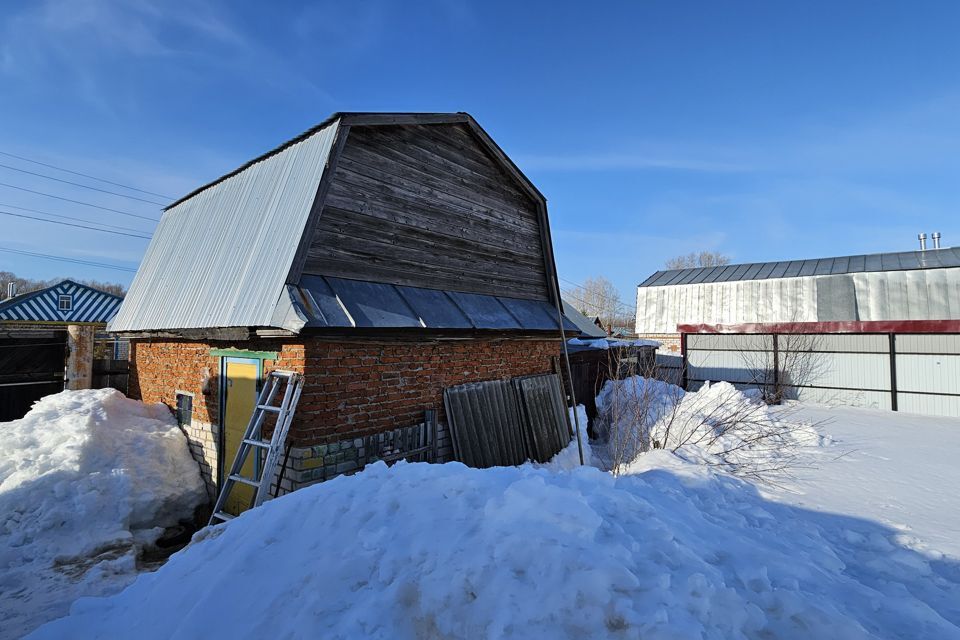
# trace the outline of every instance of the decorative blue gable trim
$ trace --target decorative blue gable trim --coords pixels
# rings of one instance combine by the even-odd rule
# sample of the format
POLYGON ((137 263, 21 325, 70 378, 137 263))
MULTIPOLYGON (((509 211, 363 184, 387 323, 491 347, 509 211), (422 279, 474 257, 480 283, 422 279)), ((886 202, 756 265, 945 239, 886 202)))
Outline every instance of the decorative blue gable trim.
POLYGON ((53 286, 0 302, 0 321, 56 322, 67 323, 105 323, 112 319, 118 310, 122 301, 120 297, 67 280, 53 286), (60 296, 69 296, 70 300, 69 309, 60 310, 60 296))

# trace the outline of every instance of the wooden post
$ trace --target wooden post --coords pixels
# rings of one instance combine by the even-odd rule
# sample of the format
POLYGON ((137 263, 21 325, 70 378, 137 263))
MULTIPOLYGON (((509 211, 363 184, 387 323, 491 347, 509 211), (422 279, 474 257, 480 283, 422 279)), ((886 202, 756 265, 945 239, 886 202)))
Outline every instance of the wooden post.
POLYGON ((68 352, 65 373, 65 389, 70 390, 90 389, 92 385, 94 341, 95 327, 88 325, 71 325, 67 326, 68 338, 67 342, 68 352))

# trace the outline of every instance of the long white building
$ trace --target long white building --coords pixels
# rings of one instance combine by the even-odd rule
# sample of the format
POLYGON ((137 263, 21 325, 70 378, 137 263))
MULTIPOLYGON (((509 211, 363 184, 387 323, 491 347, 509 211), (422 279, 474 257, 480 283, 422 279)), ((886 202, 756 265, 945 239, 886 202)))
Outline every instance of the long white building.
POLYGON ((894 253, 658 271, 638 286, 636 331, 640 337, 675 338, 683 355, 687 386, 693 388, 707 380, 726 380, 745 386, 770 383, 771 376, 786 385, 789 397, 925 413, 960 416, 960 246, 894 253), (807 380, 789 379, 789 372, 776 370, 791 358, 780 353, 787 344, 799 345, 798 335, 821 336, 806 341, 807 349, 816 350, 822 365, 807 380), (764 354, 766 380, 758 380, 757 354, 764 354))

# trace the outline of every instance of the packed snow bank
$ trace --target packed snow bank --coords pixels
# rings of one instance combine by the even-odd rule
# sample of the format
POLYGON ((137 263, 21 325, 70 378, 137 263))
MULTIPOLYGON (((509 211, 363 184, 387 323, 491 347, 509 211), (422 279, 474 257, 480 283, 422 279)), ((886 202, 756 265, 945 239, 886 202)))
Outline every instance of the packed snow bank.
POLYGON ((191 458, 186 440, 162 405, 150 406, 128 399, 114 389, 64 392, 42 398, 23 419, 0 424, 3 445, 0 449, 0 638, 17 637, 46 620, 66 614, 70 603, 79 596, 117 592, 134 578, 138 549, 155 541, 165 528, 192 517, 195 507, 207 499, 197 463, 191 458))
POLYGON ((648 339, 639 339, 629 340, 610 338, 572 338, 567 341, 569 345, 577 347, 582 346, 598 349, 606 350, 612 348, 639 347, 648 347, 658 349, 663 345, 660 342, 648 339))
MULTIPOLYGON (((587 432, 587 419, 586 408, 582 405, 578 405, 576 416, 579 420, 579 428, 580 442, 579 447, 575 436, 569 444, 543 466, 555 471, 568 471, 581 466, 580 453, 582 449, 584 465, 594 465, 592 451, 587 432)), ((571 407, 568 411, 571 426, 575 428, 574 411, 571 407)))
POLYGON ((607 380, 597 398, 601 434, 607 445, 605 454, 618 471, 642 453, 654 449, 665 449, 691 461, 721 466, 740 475, 760 477, 794 466, 799 447, 824 444, 825 439, 807 422, 782 409, 772 409, 755 394, 744 392, 725 382, 707 383, 697 392, 684 392, 680 387, 658 380, 635 376, 619 380, 607 380))
POLYGON ((643 457, 651 467, 646 473, 616 477, 589 467, 560 472, 536 466, 474 470, 459 464, 375 464, 353 477, 341 477, 274 500, 224 525, 205 530, 155 574, 143 574, 124 592, 107 598, 78 600, 68 617, 40 628, 32 638, 264 638, 529 638, 957 638, 960 631, 958 572, 898 546, 888 529, 866 520, 811 512, 762 499, 751 484, 658 450, 643 457), (895 562, 886 562, 892 548, 900 551, 895 562))
POLYGON ((809 447, 804 450, 805 463, 794 470, 790 478, 761 489, 769 496, 807 509, 869 518, 899 532, 898 543, 934 557, 944 553, 960 561, 960 483, 960 465, 956 459, 960 448, 960 418, 912 415, 907 413, 862 408, 798 405, 787 409, 797 418, 814 423, 826 423, 836 447, 809 447))

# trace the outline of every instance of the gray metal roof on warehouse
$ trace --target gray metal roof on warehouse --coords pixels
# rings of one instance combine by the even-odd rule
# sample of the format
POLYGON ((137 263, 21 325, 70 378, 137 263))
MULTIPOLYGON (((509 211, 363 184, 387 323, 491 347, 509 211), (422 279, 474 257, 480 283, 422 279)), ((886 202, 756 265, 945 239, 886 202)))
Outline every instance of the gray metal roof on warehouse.
POLYGON ((871 272, 919 270, 960 267, 960 247, 945 248, 813 259, 726 265, 710 267, 664 270, 658 271, 641 283, 639 287, 669 286, 704 283, 740 281, 871 272))

